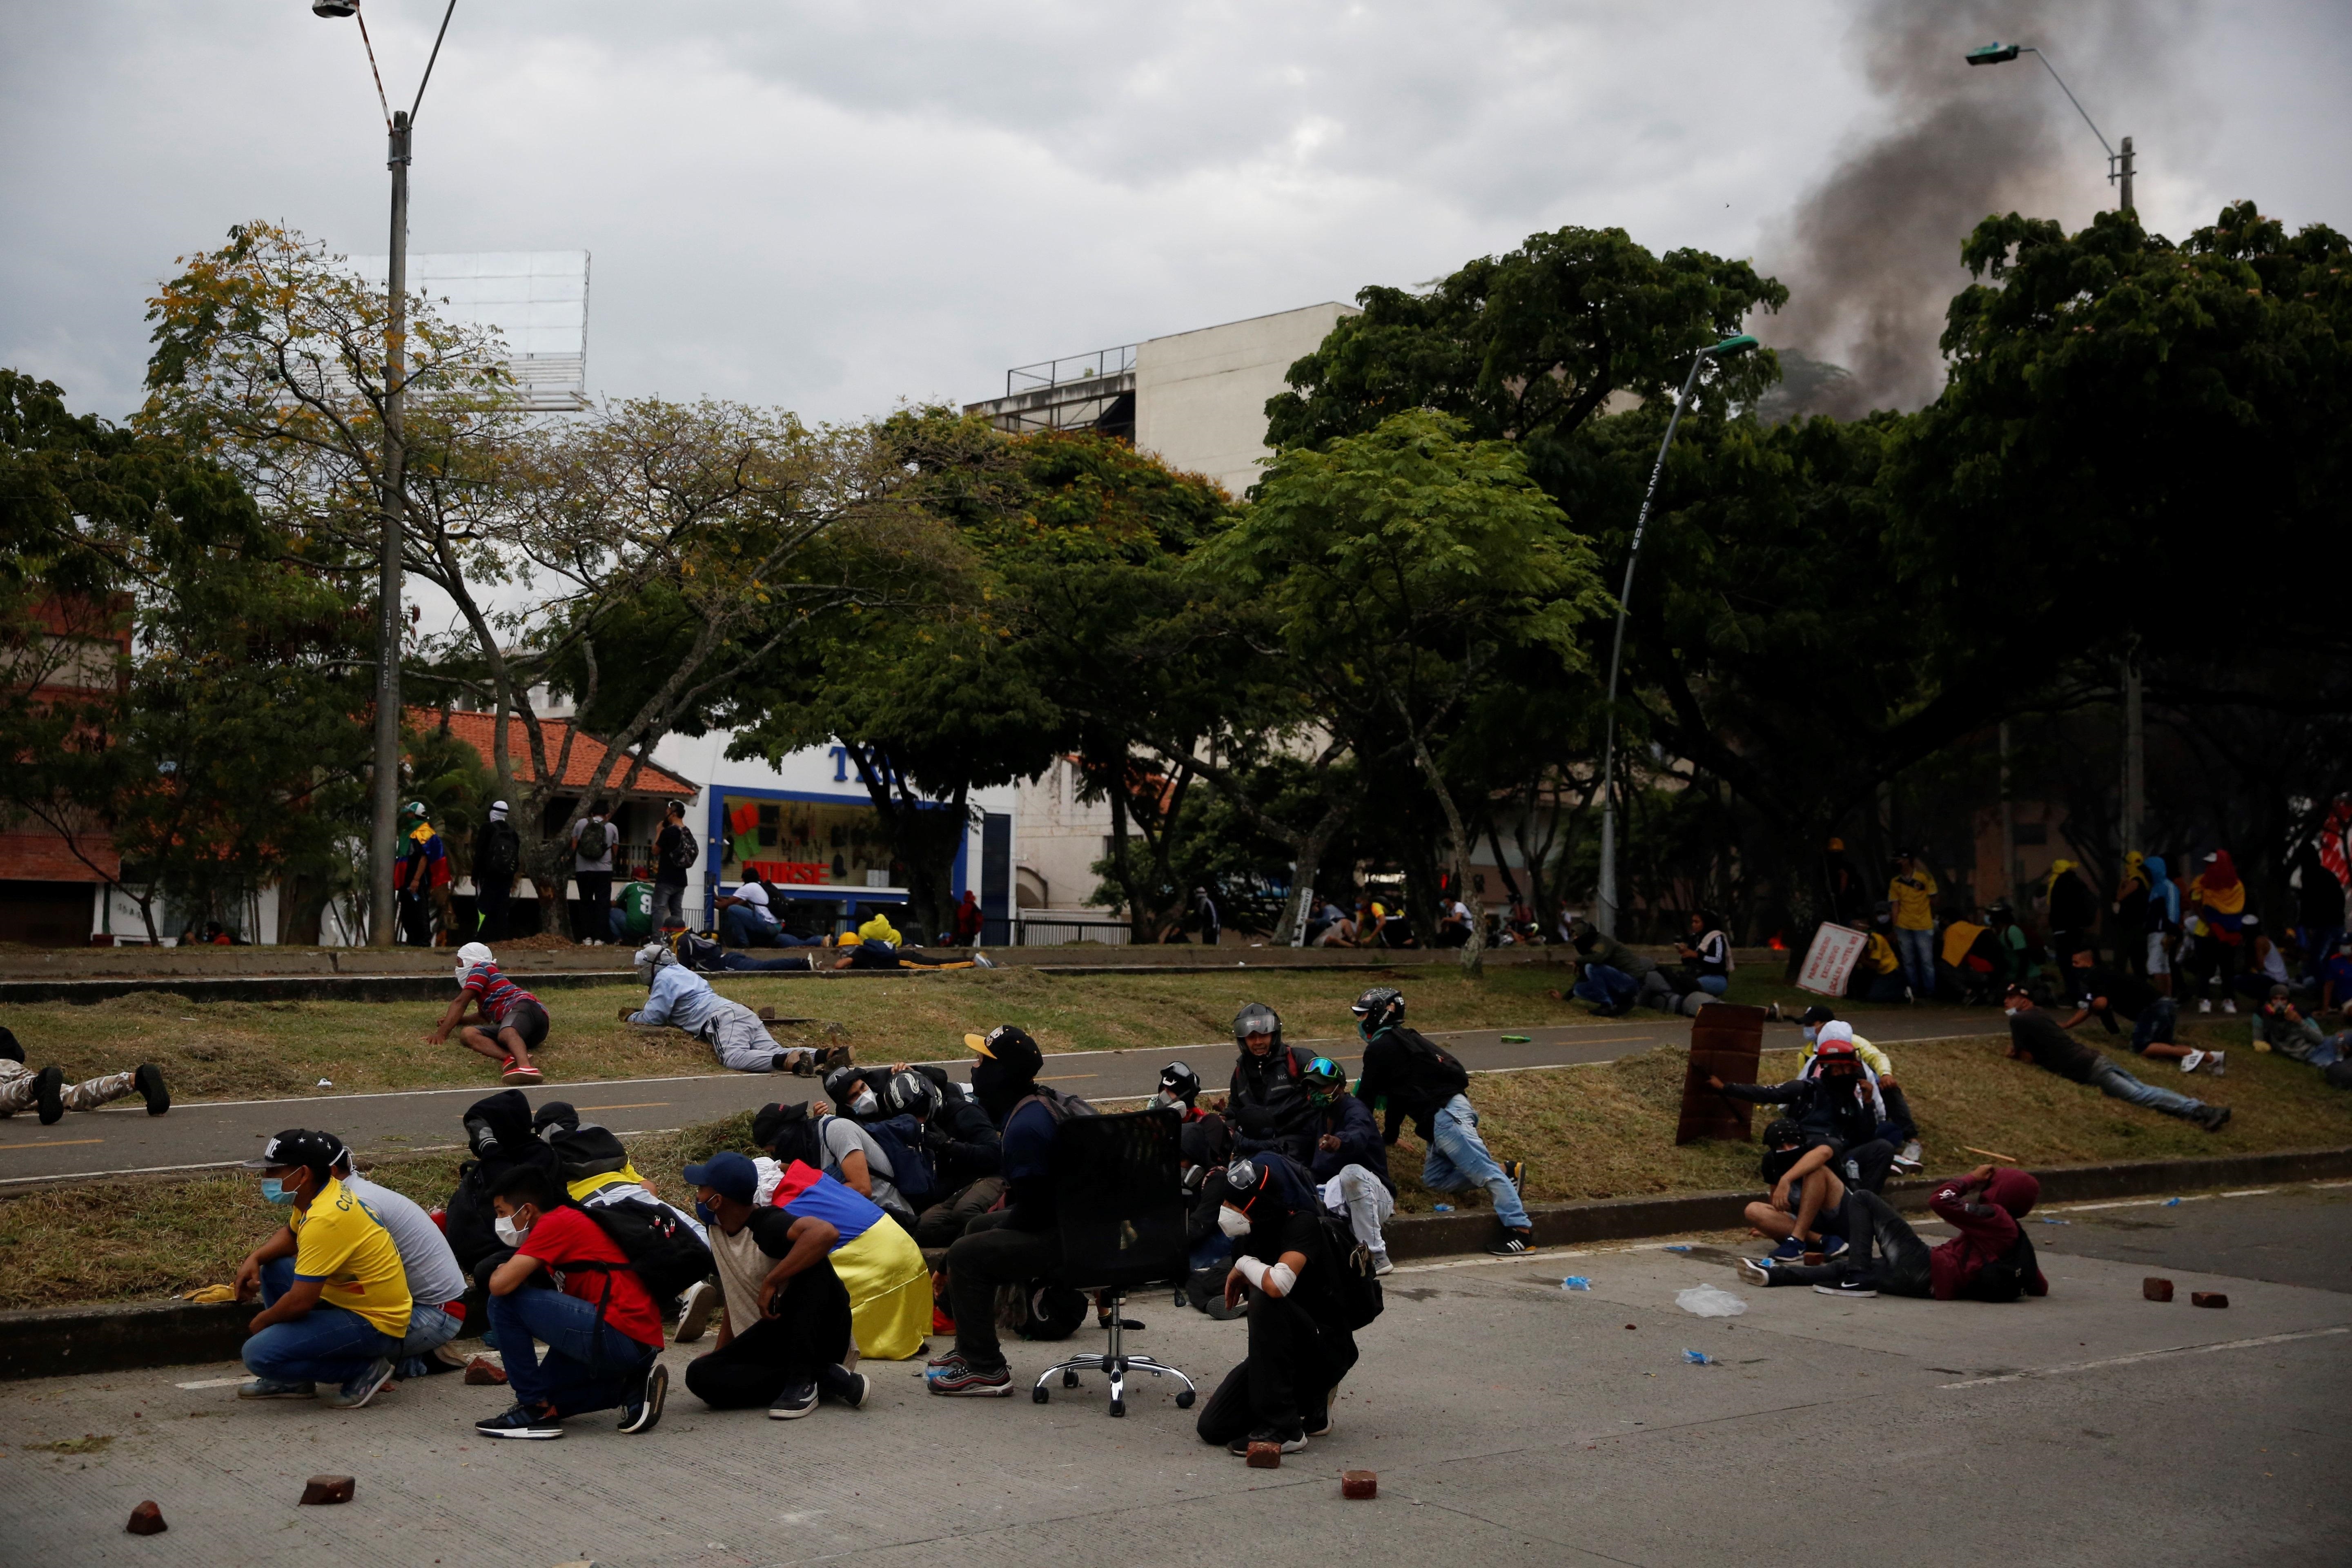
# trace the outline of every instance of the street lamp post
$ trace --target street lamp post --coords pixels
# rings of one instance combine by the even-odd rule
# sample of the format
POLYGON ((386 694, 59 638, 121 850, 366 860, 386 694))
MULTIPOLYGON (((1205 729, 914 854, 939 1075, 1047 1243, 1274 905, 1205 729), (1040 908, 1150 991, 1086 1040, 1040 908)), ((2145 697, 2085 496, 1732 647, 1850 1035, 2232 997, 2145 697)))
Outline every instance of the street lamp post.
MULTIPOLYGON (((2123 657, 2120 684, 2124 709, 2125 757, 2122 790, 2122 847, 2127 851, 2139 848, 2145 805, 2145 741, 2142 683, 2137 643, 2123 657)), ((2134 195, 2135 153, 2133 137, 2122 137, 2119 150, 2110 144, 2043 53, 2035 47, 1995 43, 1968 52, 1965 58, 1969 67, 2011 62, 2023 53, 2035 53, 2107 152, 2110 182, 2119 186, 2120 211, 2136 212, 2134 195)))
POLYGON ((1609 672, 1604 722, 1604 767, 1601 789, 1601 818, 1599 879, 1594 923, 1603 934, 1614 936, 1618 909, 1613 788, 1615 708, 1630 595, 1640 550, 1657 485, 1683 410, 1691 396, 1703 363, 1727 358, 1756 347, 1758 340, 1742 332, 1696 351, 1684 386, 1676 396, 1639 513, 1620 596, 1620 611, 1616 621, 1609 672))
POLYGON ((404 493, 405 270, 407 237, 408 174, 414 121, 452 15, 456 0, 449 1, 412 107, 406 111, 390 111, 358 0, 312 0, 313 13, 323 18, 356 18, 386 117, 391 196, 385 340, 383 469, 379 546, 379 619, 370 860, 371 870, 370 939, 372 945, 391 946, 395 939, 394 870, 396 859, 402 706, 400 672, 404 493))

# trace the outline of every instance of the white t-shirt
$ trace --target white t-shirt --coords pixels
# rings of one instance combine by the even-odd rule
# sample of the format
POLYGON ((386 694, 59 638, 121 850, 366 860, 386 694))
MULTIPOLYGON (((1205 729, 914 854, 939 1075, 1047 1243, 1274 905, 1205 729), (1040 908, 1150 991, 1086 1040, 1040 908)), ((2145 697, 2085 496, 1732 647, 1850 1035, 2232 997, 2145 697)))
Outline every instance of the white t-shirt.
POLYGON ((464 1298, 467 1280, 444 1235, 423 1208, 404 1194, 356 1174, 341 1177, 345 1189, 354 1195, 390 1234, 403 1264, 412 1299, 418 1305, 439 1306, 464 1298))
POLYGON ((732 896, 751 908, 752 918, 768 927, 774 928, 779 922, 770 906, 765 885, 755 881, 746 881, 739 886, 732 896))
POLYGON ((912 1219, 911 1206, 894 1185, 895 1170, 878 1142, 865 1129, 845 1116, 827 1116, 821 1134, 824 1151, 824 1173, 845 1183, 840 1164, 849 1152, 864 1153, 872 1184, 871 1200, 897 1216, 912 1219))

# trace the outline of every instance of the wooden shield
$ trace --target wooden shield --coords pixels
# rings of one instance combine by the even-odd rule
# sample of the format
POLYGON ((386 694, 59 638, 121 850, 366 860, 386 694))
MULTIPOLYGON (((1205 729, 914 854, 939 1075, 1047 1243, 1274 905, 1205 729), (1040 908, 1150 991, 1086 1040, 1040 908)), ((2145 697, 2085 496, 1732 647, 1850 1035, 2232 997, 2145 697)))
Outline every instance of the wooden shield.
POLYGON ((1727 1083, 1757 1082, 1767 1010, 1761 1007, 1712 1003, 1703 1007, 1692 1024, 1690 1050, 1675 1140, 1678 1146, 1704 1139, 1748 1140, 1751 1137, 1750 1105, 1721 1095, 1706 1085, 1710 1074, 1727 1083))

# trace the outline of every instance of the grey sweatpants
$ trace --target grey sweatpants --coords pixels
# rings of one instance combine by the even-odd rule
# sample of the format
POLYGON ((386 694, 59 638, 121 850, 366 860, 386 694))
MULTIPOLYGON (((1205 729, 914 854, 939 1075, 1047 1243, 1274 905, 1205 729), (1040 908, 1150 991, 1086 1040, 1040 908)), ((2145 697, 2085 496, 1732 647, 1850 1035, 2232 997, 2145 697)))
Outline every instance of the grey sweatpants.
MULTIPOLYGON (((110 1074, 62 1088, 62 1100, 66 1110, 91 1111, 112 1100, 134 1092, 134 1073, 127 1072, 110 1074)), ((36 1109, 36 1071, 20 1063, 0 1058, 0 1117, 36 1109)))
POLYGON ((801 1065, 794 1058, 813 1058, 814 1053, 803 1047, 788 1049, 776 1042, 758 1016, 747 1005, 721 998, 718 1011, 703 1025, 698 1036, 712 1047, 719 1064, 729 1069, 750 1072, 793 1070, 801 1065))

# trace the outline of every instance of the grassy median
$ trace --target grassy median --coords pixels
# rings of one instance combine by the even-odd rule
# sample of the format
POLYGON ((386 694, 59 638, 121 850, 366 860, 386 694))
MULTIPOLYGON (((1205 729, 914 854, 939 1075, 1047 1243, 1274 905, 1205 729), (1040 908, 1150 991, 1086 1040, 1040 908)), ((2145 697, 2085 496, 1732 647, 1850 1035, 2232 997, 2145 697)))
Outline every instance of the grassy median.
MULTIPOLYGON (((2216 1136, 2002 1058, 1996 1041, 1951 1042, 1892 1047, 1935 1173, 1953 1172, 1982 1162, 1968 1146, 2000 1152, 2034 1166, 2352 1145, 2352 1097, 2326 1089, 2310 1068, 2242 1048, 2243 1024, 2186 1027, 2189 1043, 2232 1045, 2230 1076, 2218 1080, 2116 1054, 2144 1078, 2235 1109, 2233 1124, 2216 1136)), ((279 1221, 248 1174, 184 1179, 134 1178, 80 1185, 37 1187, 0 1195, 0 1309, 160 1298, 228 1279, 240 1257, 279 1221)), ((1680 1048, 1664 1047, 1604 1064, 1475 1076, 1471 1091, 1497 1156, 1530 1162, 1529 1199, 1548 1202, 1756 1188, 1755 1145, 1718 1142, 1673 1146, 1685 1058, 1680 1048)), ((637 1166, 678 1196, 677 1168, 714 1148, 744 1146, 748 1115, 677 1132, 631 1140, 637 1166)), ((385 1159, 369 1173, 429 1205, 444 1200, 454 1184, 457 1155, 385 1159)), ((1465 1209, 1486 1206, 1484 1194, 1434 1197, 1418 1186, 1421 1149, 1409 1132, 1391 1154, 1405 1213, 1428 1213, 1439 1200, 1465 1209)), ((1794 1053, 1769 1052, 1763 1061, 1768 1079, 1794 1068, 1794 1053)), ((2106 1047, 2095 1028, 2084 1037, 2106 1047)))

